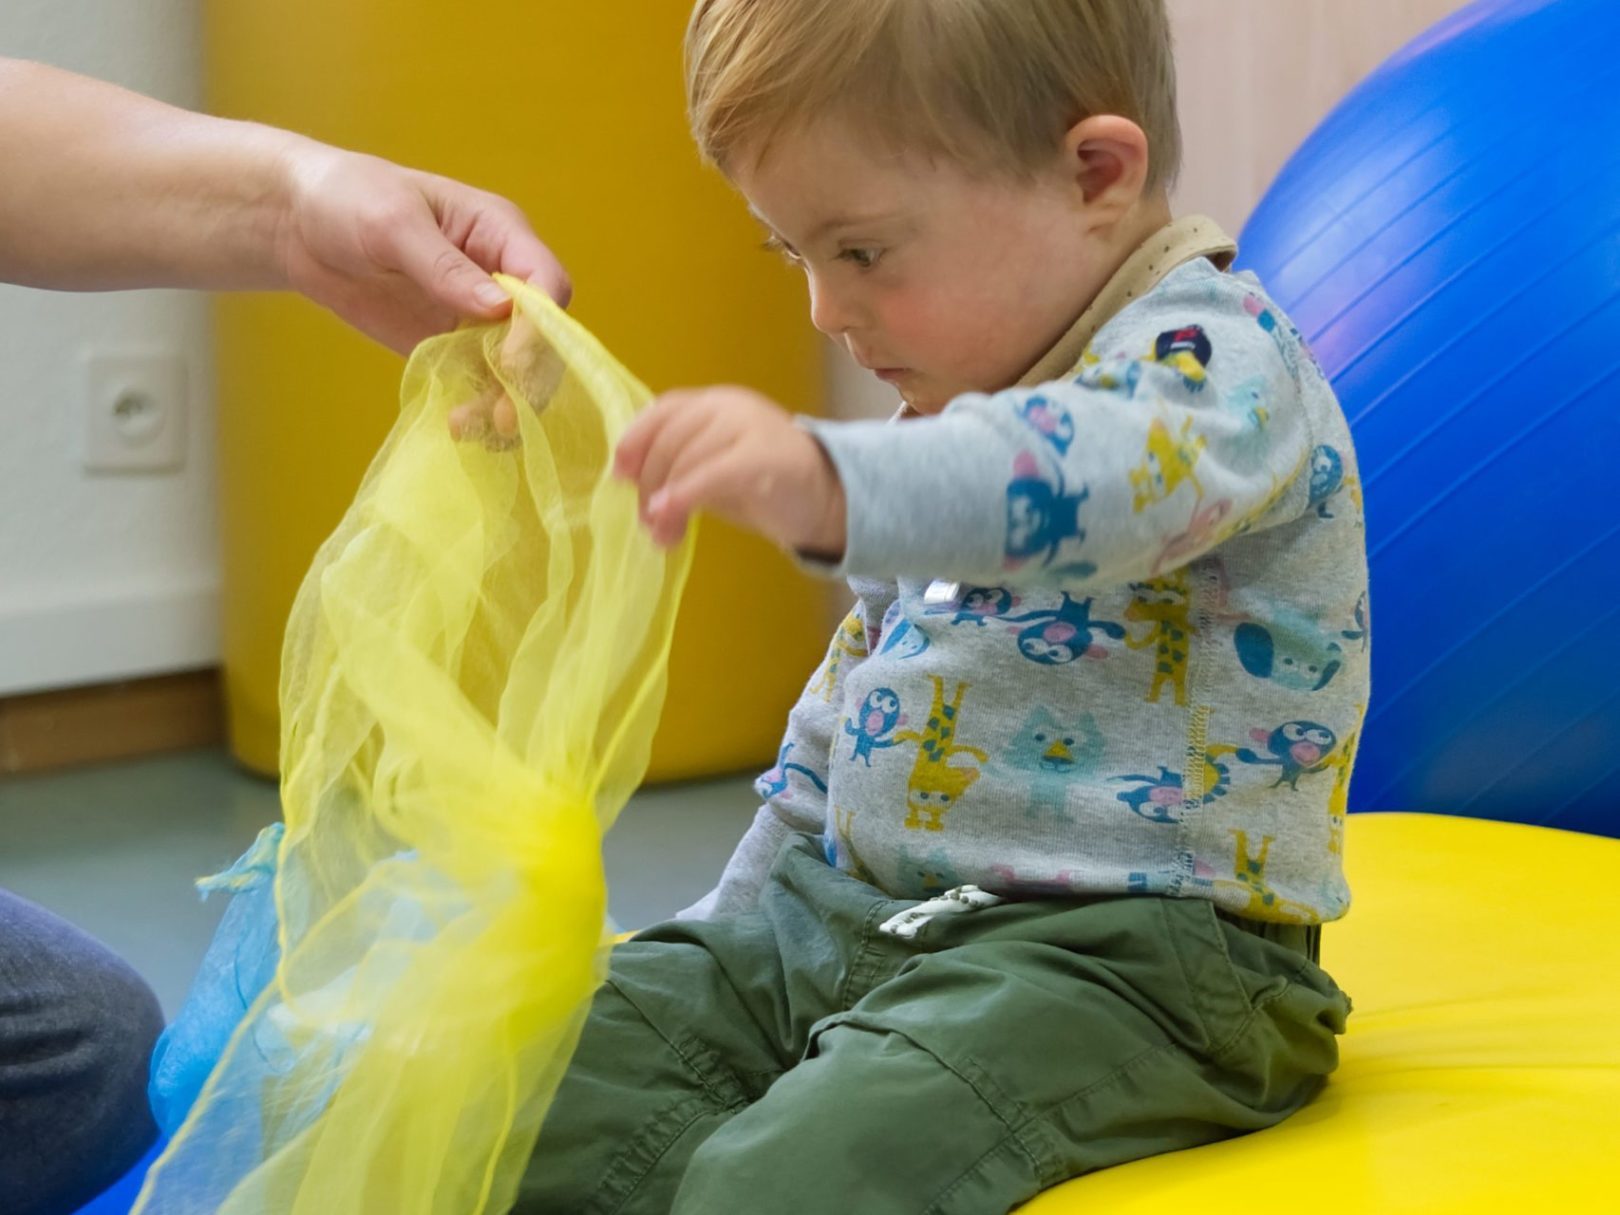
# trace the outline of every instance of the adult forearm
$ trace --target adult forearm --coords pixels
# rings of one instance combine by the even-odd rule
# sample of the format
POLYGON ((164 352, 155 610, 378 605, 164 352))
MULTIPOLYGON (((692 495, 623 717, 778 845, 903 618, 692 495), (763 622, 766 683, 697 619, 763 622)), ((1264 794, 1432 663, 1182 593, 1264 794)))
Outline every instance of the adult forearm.
POLYGON ((288 132, 195 114, 105 83, 34 63, 0 58, 0 280, 64 289, 102 289, 148 286, 271 288, 287 285, 280 236, 288 207, 290 154, 304 141, 288 132))

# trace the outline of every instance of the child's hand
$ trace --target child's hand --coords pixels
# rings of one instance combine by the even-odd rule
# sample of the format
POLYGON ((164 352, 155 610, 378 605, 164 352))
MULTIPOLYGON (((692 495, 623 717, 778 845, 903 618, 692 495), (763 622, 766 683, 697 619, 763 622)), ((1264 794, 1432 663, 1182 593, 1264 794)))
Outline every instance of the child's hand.
POLYGON ((615 456, 615 474, 638 484, 642 518, 657 543, 668 547, 681 540, 691 514, 705 509, 759 533, 786 548, 834 561, 842 555, 846 542, 844 493, 839 477, 820 444, 775 403, 750 390, 733 386, 665 393, 626 431, 615 456))

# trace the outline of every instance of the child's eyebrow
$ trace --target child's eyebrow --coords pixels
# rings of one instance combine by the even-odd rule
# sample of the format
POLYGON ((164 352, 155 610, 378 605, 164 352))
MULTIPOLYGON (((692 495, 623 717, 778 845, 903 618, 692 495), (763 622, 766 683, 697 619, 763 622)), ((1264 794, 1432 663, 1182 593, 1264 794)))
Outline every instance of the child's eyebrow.
MULTIPOLYGON (((809 244, 842 230, 868 228, 892 222, 902 217, 906 213, 896 210, 857 215, 837 215, 818 223, 810 232, 805 243, 809 244)), ((772 225, 756 210, 750 205, 749 212, 775 239, 781 239, 772 225)))

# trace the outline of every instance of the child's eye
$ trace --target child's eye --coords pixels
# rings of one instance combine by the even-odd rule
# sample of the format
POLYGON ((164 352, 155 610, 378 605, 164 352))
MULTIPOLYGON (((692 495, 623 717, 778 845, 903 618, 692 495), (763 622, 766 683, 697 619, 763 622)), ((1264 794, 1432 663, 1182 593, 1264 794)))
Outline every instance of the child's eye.
POLYGON ((876 264, 880 256, 879 250, 869 248, 857 247, 843 250, 839 256, 851 262, 862 269, 870 269, 876 264))

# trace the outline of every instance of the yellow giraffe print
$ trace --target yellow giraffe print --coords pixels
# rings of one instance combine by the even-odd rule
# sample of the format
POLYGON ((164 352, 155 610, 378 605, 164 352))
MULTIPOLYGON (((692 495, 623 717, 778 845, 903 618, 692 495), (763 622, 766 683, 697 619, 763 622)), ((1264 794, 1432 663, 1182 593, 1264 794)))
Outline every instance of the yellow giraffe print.
POLYGON ((1130 481, 1134 491, 1133 511, 1139 513, 1151 504, 1169 499, 1184 480, 1191 483, 1200 502, 1205 493, 1196 475, 1195 467, 1206 445, 1204 436, 1190 436, 1193 418, 1189 416, 1183 420, 1179 437, 1173 435, 1163 419, 1155 418, 1150 426, 1143 463, 1129 471, 1130 481))
POLYGON ((830 704, 835 698, 840 674, 846 658, 864 659, 868 654, 864 621, 858 608, 849 613, 840 624, 821 666, 813 677, 807 693, 813 695, 819 694, 830 704))
POLYGON ((908 787, 906 829, 943 830, 943 818, 980 776, 979 768, 950 766, 947 761, 956 754, 968 754, 982 764, 988 762, 988 755, 979 748, 957 744, 954 740, 960 707, 969 685, 958 681, 950 703, 946 705, 943 678, 933 675, 934 694, 926 729, 922 732, 906 730, 894 735, 895 742, 916 741, 919 745, 908 787))
POLYGON ((1177 571, 1166 578, 1138 585, 1136 596, 1125 612, 1126 621, 1153 624, 1153 629, 1138 640, 1127 634, 1125 642, 1131 649, 1143 649, 1150 645, 1155 646, 1155 669, 1152 684, 1146 697, 1147 703, 1158 703, 1166 683, 1172 687, 1175 705, 1186 706, 1186 679, 1191 636, 1193 629, 1190 619, 1191 596, 1184 571, 1177 571))
POLYGON ((1218 881, 1216 885, 1227 888, 1235 887, 1247 894, 1248 903, 1239 913, 1251 919, 1300 923, 1314 923, 1318 917, 1311 908, 1279 897, 1263 879, 1269 848, 1275 837, 1263 836, 1257 853, 1251 851, 1248 835, 1245 831, 1233 828, 1231 832, 1236 840, 1235 881, 1218 881))
POLYGON ((875 878, 853 846, 851 835, 851 830, 855 816, 854 811, 835 806, 833 810, 834 825, 839 855, 846 858, 850 867, 848 872, 858 879, 872 885, 876 884, 875 878))
MULTIPOLYGON (((1334 771, 1334 783, 1328 801, 1330 828, 1329 852, 1333 855, 1342 857, 1349 782, 1360 731, 1350 735, 1343 745, 1327 758, 1325 768, 1334 771)), ((1365 707, 1358 706, 1358 717, 1365 707)))

